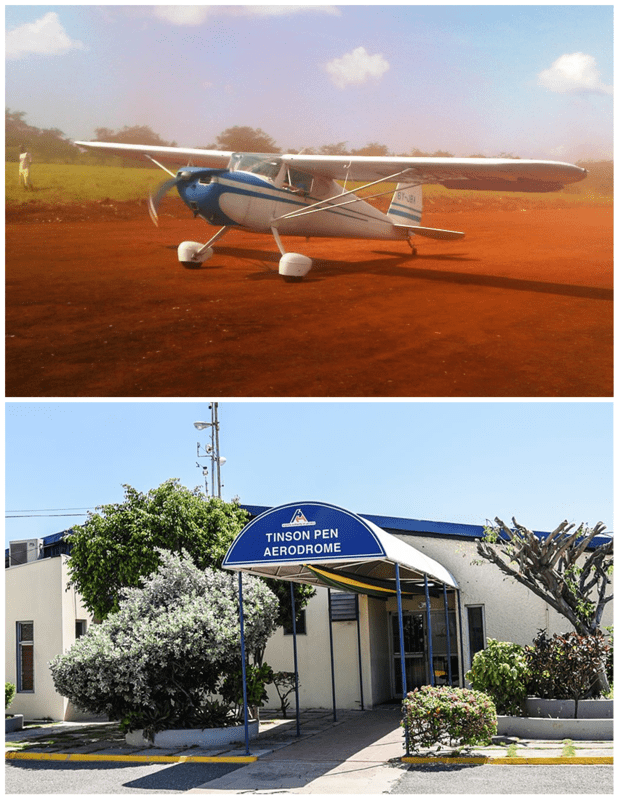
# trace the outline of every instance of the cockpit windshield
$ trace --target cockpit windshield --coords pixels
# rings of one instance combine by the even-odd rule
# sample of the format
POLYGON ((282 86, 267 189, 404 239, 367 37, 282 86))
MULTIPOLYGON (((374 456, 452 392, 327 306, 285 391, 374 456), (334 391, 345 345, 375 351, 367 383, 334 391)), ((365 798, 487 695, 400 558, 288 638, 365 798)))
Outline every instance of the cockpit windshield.
POLYGON ((282 160, 271 154, 252 154, 234 153, 230 159, 229 168, 230 171, 241 171, 253 173, 274 180, 277 178, 281 168, 282 160))

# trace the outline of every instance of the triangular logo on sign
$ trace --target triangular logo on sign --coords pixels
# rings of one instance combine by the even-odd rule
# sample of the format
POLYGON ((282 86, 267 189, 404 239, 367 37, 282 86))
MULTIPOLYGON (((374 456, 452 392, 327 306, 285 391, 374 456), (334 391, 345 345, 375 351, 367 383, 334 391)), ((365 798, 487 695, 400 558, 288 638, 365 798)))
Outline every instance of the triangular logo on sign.
POLYGON ((303 511, 299 507, 294 513, 290 522, 288 523, 283 523, 281 527, 291 527, 299 525, 315 525, 315 522, 308 521, 303 511))

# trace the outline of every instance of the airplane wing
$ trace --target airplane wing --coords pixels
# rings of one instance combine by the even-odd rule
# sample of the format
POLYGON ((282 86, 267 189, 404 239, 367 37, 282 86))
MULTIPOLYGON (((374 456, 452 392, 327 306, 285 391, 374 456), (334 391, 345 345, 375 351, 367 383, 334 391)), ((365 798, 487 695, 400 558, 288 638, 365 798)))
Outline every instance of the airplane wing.
POLYGON ((382 181, 389 179, 400 181, 411 179, 420 184, 438 183, 453 189, 472 189, 510 191, 554 191, 586 177, 588 171, 575 165, 550 161, 510 159, 402 157, 331 156, 286 154, 280 157, 290 166, 309 173, 334 179, 365 182, 382 181))
POLYGON ((191 165, 218 168, 226 168, 233 152, 191 148, 165 147, 130 144, 87 141, 75 141, 74 144, 80 147, 106 154, 142 160, 150 158, 163 159, 168 162, 185 166, 191 165))

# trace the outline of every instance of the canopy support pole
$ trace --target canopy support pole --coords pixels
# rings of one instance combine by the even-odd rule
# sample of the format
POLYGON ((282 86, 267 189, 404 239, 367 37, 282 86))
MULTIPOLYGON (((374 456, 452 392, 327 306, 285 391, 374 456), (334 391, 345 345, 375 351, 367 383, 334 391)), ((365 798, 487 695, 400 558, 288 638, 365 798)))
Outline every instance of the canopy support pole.
POLYGON ((460 597, 460 590, 456 589, 457 597, 457 601, 459 621, 460 656, 459 675, 459 685, 463 687, 464 665, 463 634, 463 630, 462 615, 460 597))
POLYGON ((333 632, 332 627, 332 616, 331 593, 330 587, 328 590, 328 605, 329 623, 330 645, 331 673, 332 690, 333 710, 333 720, 337 722, 336 706, 335 683, 334 660, 333 632))
POLYGON ((300 718, 299 695, 298 667, 297 650, 297 638, 294 588, 294 583, 290 581, 291 603, 292 619, 293 641, 294 674, 295 684, 296 714, 296 724, 297 736, 300 737, 300 718))
MULTIPOLYGON (((395 570, 397 597, 399 636, 399 645, 403 698, 404 703, 407 696, 406 668, 405 667, 405 647, 403 625, 403 615, 399 563, 395 563, 395 570)), ((409 755, 409 737, 408 728, 406 722, 406 715, 404 712, 404 728, 406 755, 409 755)))
POLYGON ((360 607, 358 594, 355 594, 355 602, 357 622, 358 653, 359 674, 361 710, 364 710, 363 680, 362 665, 361 635, 360 626, 360 607))
POLYGON ((245 735, 245 741, 246 755, 250 755, 249 744, 248 709, 247 700, 247 677, 246 672, 245 649, 244 624, 244 618, 242 592, 242 571, 238 571, 239 587, 239 607, 240 625, 241 647, 241 659, 242 671, 243 693, 244 721, 245 735))
POLYGON ((425 587, 425 595, 426 601, 427 621, 428 643, 429 667, 429 675, 430 685, 434 687, 434 677, 433 654, 432 638, 431 619, 431 609, 428 585, 428 577, 426 572, 424 577, 425 587))
POLYGON ((453 687, 452 677, 451 654, 450 631, 448 601, 446 584, 443 584, 444 607, 445 611, 446 636, 447 652, 447 665, 449 686, 453 687))

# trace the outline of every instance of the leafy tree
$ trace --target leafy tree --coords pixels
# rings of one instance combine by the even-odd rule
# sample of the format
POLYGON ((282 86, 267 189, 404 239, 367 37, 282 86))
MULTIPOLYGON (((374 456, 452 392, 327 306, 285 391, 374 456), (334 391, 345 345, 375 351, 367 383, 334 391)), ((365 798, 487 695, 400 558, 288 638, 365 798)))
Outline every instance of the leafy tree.
MULTIPOLYGON (((69 538, 71 550, 68 566, 70 578, 82 597, 85 605, 95 618, 103 619, 118 609, 120 601, 128 588, 138 586, 141 579, 155 571, 161 562, 157 547, 176 553, 183 551, 189 554, 198 567, 219 569, 230 544, 249 520, 249 515, 237 502, 227 503, 217 498, 206 499, 200 489, 188 490, 175 479, 171 479, 145 494, 125 484, 124 502, 98 507, 81 526, 75 526, 69 538)), ((291 626, 291 606, 289 581, 269 580, 268 585, 281 602, 277 624, 291 626)), ((310 586, 295 584, 294 594, 297 617, 316 591, 310 586)), ((257 663, 261 663, 261 656, 256 654, 257 663)))
POLYGON ((95 140, 100 141, 114 142, 158 146, 176 146, 176 142, 169 142, 163 139, 157 134, 147 125, 137 125, 133 126, 125 126, 116 132, 108 128, 102 127, 95 129, 95 140))
POLYGON ((389 156, 390 152, 387 146, 376 142, 372 142, 357 150, 352 150, 352 155, 367 156, 377 156, 375 157, 389 156))
POLYGON ((319 154, 324 155, 345 155, 349 154, 349 150, 347 148, 347 142, 341 142, 334 144, 324 145, 319 148, 319 154))
POLYGON ((5 112, 5 157, 7 161, 17 161, 21 147, 27 148, 33 155, 35 161, 48 161, 74 162, 78 157, 78 150, 58 128, 40 129, 25 122, 26 112, 12 111, 7 108, 5 112))
POLYGON ((224 151, 234 151, 264 153, 268 153, 279 152, 279 148, 271 137, 259 128, 255 129, 245 126, 234 126, 223 131, 217 138, 217 148, 224 151))
POLYGON ((569 620, 577 632, 583 635, 593 634, 599 628, 604 607, 614 596, 606 596, 610 576, 613 569, 613 538, 592 550, 587 549, 591 542, 605 530, 605 525, 600 522, 592 529, 582 525, 574 530, 575 526, 564 521, 544 539, 517 522, 514 517, 512 529, 496 516, 496 526, 486 526, 484 537, 476 543, 480 555, 496 564, 504 573, 520 582, 569 620))
MULTIPOLYGON (((501 571, 517 580, 569 620, 578 633, 585 636, 594 635, 600 627, 603 610, 613 596, 606 594, 613 567, 613 538, 594 549, 588 549, 591 542, 605 530, 605 525, 600 522, 592 529, 582 525, 577 527, 564 521, 544 539, 517 522, 514 517, 512 529, 496 516, 494 526, 486 526, 484 537, 476 543, 480 555, 497 565, 501 571)), ((605 673, 600 673, 599 678, 602 688, 608 688, 605 673)))
MULTIPOLYGON (((239 715, 237 692, 229 690, 229 676, 237 674, 241 666, 238 585, 233 574, 196 566, 189 557, 160 550, 155 554, 160 564, 157 571, 144 580, 141 588, 128 589, 116 612, 100 624, 91 626, 86 635, 79 638, 66 654, 58 656, 49 664, 56 689, 82 710, 120 720, 124 730, 145 729, 148 736, 163 728, 209 727, 235 723, 239 715), (223 690, 229 703, 225 706, 214 696, 223 690)), ((261 650, 276 626, 277 601, 262 581, 248 575, 242 585, 246 649, 249 654, 261 650)), ((250 702, 259 705, 265 700, 263 684, 270 676, 268 666, 252 671, 250 702)))
POLYGON ((103 619, 119 608, 119 602, 128 588, 139 586, 140 579, 155 571, 161 562, 157 547, 176 553, 186 551, 193 559, 198 568, 219 568, 230 544, 249 519, 249 515, 238 504, 225 502, 217 498, 205 499, 200 489, 187 490, 175 478, 144 494, 126 484, 124 502, 98 507, 95 513, 90 513, 85 523, 74 528, 69 538, 71 550, 68 566, 71 581, 79 592, 88 610, 98 619, 103 619))

